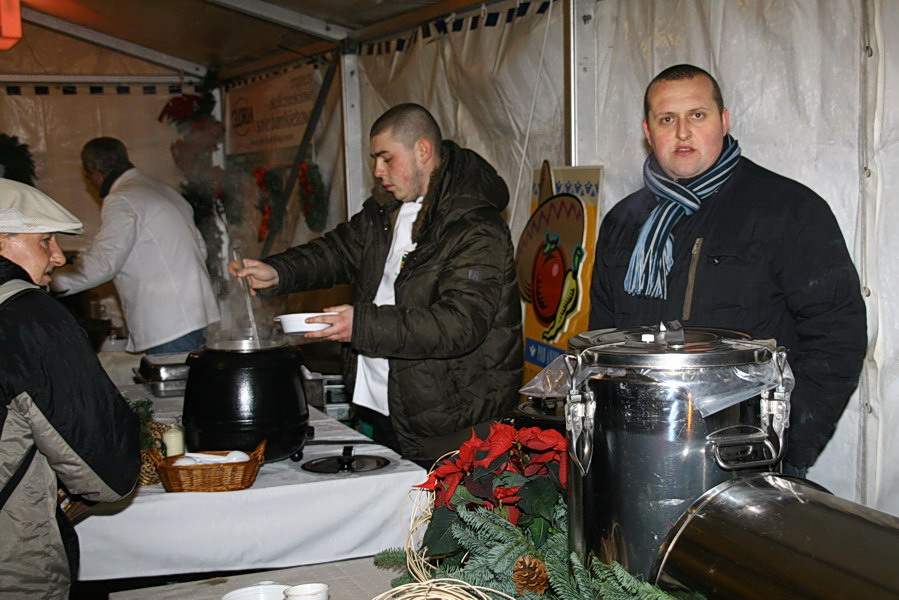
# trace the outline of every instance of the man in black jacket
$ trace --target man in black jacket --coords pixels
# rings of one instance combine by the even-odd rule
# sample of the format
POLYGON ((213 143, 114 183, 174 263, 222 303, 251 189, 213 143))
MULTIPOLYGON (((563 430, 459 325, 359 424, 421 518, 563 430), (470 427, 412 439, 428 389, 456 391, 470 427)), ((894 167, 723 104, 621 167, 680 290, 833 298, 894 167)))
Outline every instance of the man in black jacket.
POLYGON ((85 333, 68 310, 45 291, 53 269, 66 262, 55 238, 56 232, 79 232, 83 224, 40 191, 21 183, 0 178, 0 342, 4 346, 0 356, 0 598, 67 599, 70 583, 77 570, 77 537, 57 506, 57 485, 61 483, 70 493, 91 501, 115 501, 128 494, 136 482, 140 463, 138 420, 99 363, 85 333))
POLYGON ((377 182, 374 194, 352 218, 316 240, 259 261, 246 259, 240 270, 233 261, 229 267, 231 275, 249 276, 253 288, 275 293, 287 293, 349 283, 353 286, 353 304, 324 308, 338 314, 311 318, 310 322, 330 323, 330 327, 305 336, 345 342, 344 366, 347 388, 353 390, 353 402, 375 426, 375 440, 397 449, 404 456, 426 466, 470 437, 473 426, 483 437, 490 422, 510 413, 517 403, 523 364, 520 303, 516 291, 514 252, 508 227, 501 214, 509 200, 507 185, 481 156, 442 139, 439 127, 427 110, 415 104, 401 104, 387 111, 371 127, 371 150, 377 182))
POLYGON ((738 142, 728 134, 730 118, 717 83, 707 72, 692 65, 678 65, 662 71, 650 84, 645 92, 643 131, 652 150, 643 167, 645 187, 624 199, 607 214, 600 227, 591 291, 590 329, 648 326, 678 319, 683 325, 721 328, 742 331, 758 338, 773 338, 786 349, 796 382, 791 399, 791 416, 784 472, 804 476, 833 434, 836 424, 857 384, 866 349, 866 318, 859 280, 838 225, 826 202, 805 186, 763 168, 741 156, 738 142))

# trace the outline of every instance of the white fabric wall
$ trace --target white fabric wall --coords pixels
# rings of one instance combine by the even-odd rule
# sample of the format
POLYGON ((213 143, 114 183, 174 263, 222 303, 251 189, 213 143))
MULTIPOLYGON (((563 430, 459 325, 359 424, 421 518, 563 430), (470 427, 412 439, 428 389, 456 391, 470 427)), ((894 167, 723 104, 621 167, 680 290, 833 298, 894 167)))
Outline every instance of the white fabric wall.
POLYGON ((476 151, 489 160, 504 178, 514 199, 506 213, 516 238, 528 219, 533 169, 546 159, 558 165, 564 160, 563 111, 564 89, 562 68, 563 52, 561 2, 551 3, 546 11, 538 13, 541 1, 531 2, 527 13, 506 23, 508 12, 518 6, 515 2, 492 5, 486 10, 459 16, 464 20, 461 31, 439 36, 431 26, 431 37, 424 37, 421 28, 402 38, 407 44, 401 52, 388 51, 378 54, 377 44, 372 55, 365 46, 360 55, 363 127, 365 135, 375 119, 389 107, 402 102, 416 102, 428 108, 439 122, 444 136, 476 151), (490 12, 500 14, 497 26, 486 25, 490 12), (477 29, 471 30, 472 18, 477 18, 477 29))
POLYGON ((894 514, 899 514, 899 466, 895 463, 899 452, 899 329, 899 306, 896 301, 899 290, 899 265, 895 258, 899 252, 899 243, 895 234, 899 211, 897 207, 899 192, 899 66, 896 59, 899 55, 899 4, 888 0, 878 0, 870 5, 870 42, 873 56, 867 60, 870 80, 867 86, 868 116, 865 125, 871 140, 866 147, 871 177, 865 178, 863 268, 866 274, 864 283, 872 290, 869 300, 869 356, 862 393, 866 419, 861 438, 864 443, 866 472, 869 476, 864 489, 866 503, 894 514))
MULTIPOLYGON (((177 73, 76 39, 25 23, 22 40, 11 49, 0 53, 0 74, 4 75, 0 88, 0 132, 16 136, 29 147, 35 160, 37 177, 36 186, 65 206, 85 222, 85 235, 80 237, 65 236, 61 240, 65 249, 85 247, 99 228, 99 208, 82 175, 80 151, 84 143, 97 136, 116 136, 126 144, 133 163, 150 175, 177 187, 181 176, 171 157, 169 146, 178 135, 173 126, 158 121, 158 115, 172 95, 167 84, 152 84, 155 94, 145 94, 141 83, 127 83, 128 94, 118 93, 114 77, 118 75, 130 78, 170 76, 176 81, 177 73), (71 77, 72 81, 107 74, 109 79, 73 84, 74 94, 63 93, 64 84, 47 84, 47 94, 35 94, 36 78, 42 75, 71 77), (19 87, 21 95, 11 95, 7 89, 10 85, 19 87), (15 76, 30 76, 29 83, 15 82, 15 76), (103 94, 91 94, 90 86, 102 88, 103 94)), ((194 93, 194 87, 184 84, 183 92, 194 93)))
MULTIPOLYGON (((899 373, 893 376, 899 337, 889 300, 899 286, 899 268, 893 265, 890 232, 895 218, 886 203, 898 186, 899 156, 890 152, 899 142, 896 67, 885 58, 899 53, 899 41, 888 33, 899 31, 899 5, 885 0, 730 0, 607 0, 595 3, 598 132, 579 132, 596 137, 604 174, 602 191, 604 210, 641 185, 640 167, 647 152, 641 129, 643 89, 652 77, 666 66, 687 61, 707 69, 719 79, 731 117, 731 129, 748 158, 810 186, 831 204, 867 288, 871 352, 860 392, 853 397, 835 436, 808 476, 839 495, 899 515, 899 468, 890 460, 896 453, 893 431, 899 421, 899 373), (872 178, 863 177, 864 155, 871 154, 872 178), (864 53, 867 36, 872 36, 873 57, 864 53)), ((564 162, 564 70, 562 2, 556 2, 551 15, 537 15, 532 5, 529 15, 498 26, 423 38, 420 31, 407 37, 403 52, 362 53, 364 127, 387 107, 401 101, 417 101, 430 108, 444 128, 445 135, 482 153, 503 174, 515 197, 509 220, 515 236, 526 221, 530 187, 518 183, 545 159, 556 165, 564 162), (538 98, 525 149, 524 142, 534 90, 538 98)), ((519 3, 491 5, 487 11, 503 11, 519 3)))

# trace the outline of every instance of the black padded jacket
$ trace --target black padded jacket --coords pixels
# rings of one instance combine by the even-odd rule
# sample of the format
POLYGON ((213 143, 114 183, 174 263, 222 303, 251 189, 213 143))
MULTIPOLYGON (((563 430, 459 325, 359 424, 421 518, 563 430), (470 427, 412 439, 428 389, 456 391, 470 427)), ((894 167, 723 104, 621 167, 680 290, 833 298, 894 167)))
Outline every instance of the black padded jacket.
POLYGON ((624 290, 624 278, 640 228, 657 203, 646 187, 627 197, 609 211, 600 228, 591 291, 590 329, 652 326, 664 321, 680 320, 683 325, 722 328, 745 332, 757 338, 772 338, 788 350, 788 361, 797 380, 791 399, 791 424, 788 434, 787 461, 798 467, 811 466, 832 435, 840 416, 857 384, 866 350, 866 314, 857 273, 835 217, 825 201, 808 188, 742 158, 732 177, 691 216, 683 218, 674 228, 674 263, 668 279, 668 298, 664 300, 630 296, 624 290))
MULTIPOLYGON (((113 502, 130 493, 136 481, 140 464, 138 420, 100 364, 85 333, 65 307, 40 288, 31 288, 10 297, 0 307, 0 460, 0 487, 5 486, 31 448, 37 446, 34 458, 0 511, 0 598, 67 599, 71 574, 59 524, 56 519, 58 482, 88 501, 113 502)), ((32 281, 22 268, 0 256, 0 285, 12 280, 32 281)))
POLYGON ((508 189, 494 169, 477 154, 448 141, 443 142, 441 167, 435 172, 412 233, 418 247, 409 254, 395 284, 396 305, 373 305, 394 231, 391 216, 399 207, 399 201, 368 199, 359 213, 318 239, 264 260, 279 272, 279 285, 272 294, 323 288, 345 283, 352 284, 354 316, 352 339, 344 354, 344 371, 347 389, 353 390, 358 353, 389 358, 388 402, 390 415, 404 457, 427 462, 453 449, 470 436, 470 427, 508 415, 517 404, 523 364, 521 313, 510 232, 501 214, 508 202, 508 189))

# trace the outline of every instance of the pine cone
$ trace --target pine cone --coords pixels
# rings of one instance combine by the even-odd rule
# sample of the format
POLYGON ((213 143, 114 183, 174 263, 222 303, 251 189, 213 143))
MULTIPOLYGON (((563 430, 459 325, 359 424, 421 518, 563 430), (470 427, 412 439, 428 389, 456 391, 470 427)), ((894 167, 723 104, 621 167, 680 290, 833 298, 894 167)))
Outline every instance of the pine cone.
POLYGON ((527 590, 540 594, 543 594, 548 588, 549 574, 546 564, 539 559, 529 556, 525 556, 518 559, 514 565, 512 579, 516 587, 516 591, 520 594, 527 590))

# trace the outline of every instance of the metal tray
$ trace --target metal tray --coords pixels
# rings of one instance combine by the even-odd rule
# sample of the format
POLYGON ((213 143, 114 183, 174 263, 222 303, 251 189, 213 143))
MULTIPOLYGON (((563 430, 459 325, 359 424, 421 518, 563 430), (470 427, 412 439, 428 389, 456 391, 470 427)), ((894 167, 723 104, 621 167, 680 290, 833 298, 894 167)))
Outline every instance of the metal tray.
POLYGON ((149 382, 164 382, 174 380, 186 380, 189 372, 189 366, 185 363, 189 353, 184 352, 182 353, 177 353, 146 355, 142 357, 139 368, 135 372, 142 381, 149 382))
POLYGON ((187 379, 175 379, 164 381, 150 381, 144 378, 137 369, 132 369, 138 381, 148 387, 153 395, 157 397, 183 396, 186 389, 187 379))

